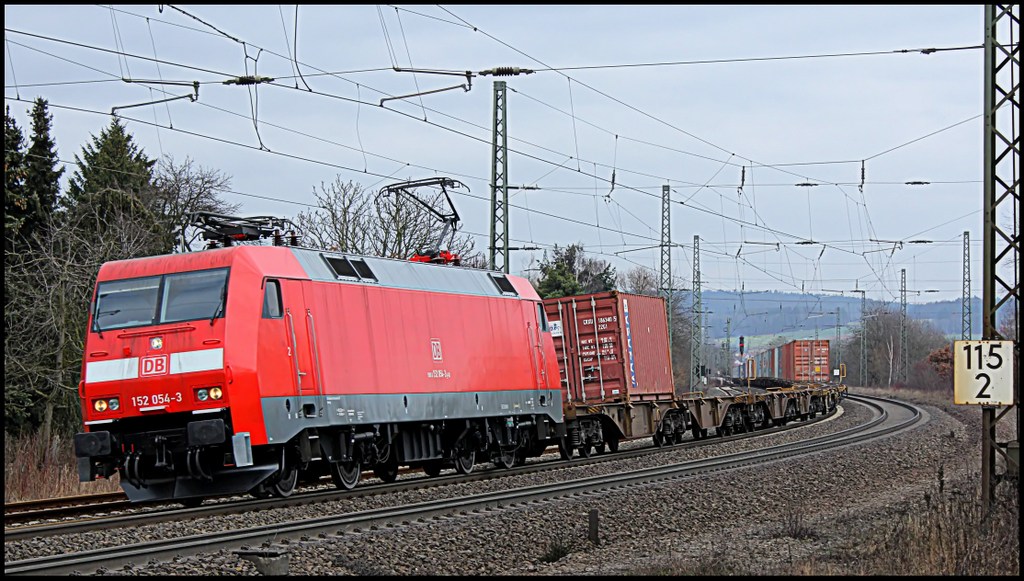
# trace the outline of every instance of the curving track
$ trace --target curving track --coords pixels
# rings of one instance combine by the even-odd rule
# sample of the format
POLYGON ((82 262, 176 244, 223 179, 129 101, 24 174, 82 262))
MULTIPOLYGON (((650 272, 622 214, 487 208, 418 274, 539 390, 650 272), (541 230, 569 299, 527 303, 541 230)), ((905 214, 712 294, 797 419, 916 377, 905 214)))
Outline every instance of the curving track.
MULTIPOLYGON (((460 475, 453 472, 447 476, 426 478, 420 469, 403 469, 399 471, 399 480, 391 484, 383 484, 373 477, 372 471, 365 471, 361 485, 350 491, 337 490, 326 476, 318 483, 305 486, 296 494, 287 498, 255 499, 248 495, 215 498, 198 507, 184 508, 176 502, 131 503, 118 493, 19 503, 5 507, 5 540, 11 540, 148 524, 180 519, 232 514, 335 500, 339 498, 358 498, 425 488, 562 469, 568 465, 560 458, 555 446, 545 456, 529 460, 526 466, 490 469, 480 464, 470 475, 460 475)), ((659 453, 659 448, 650 446, 649 438, 623 443, 619 452, 581 458, 573 456, 571 466, 583 466, 659 453)), ((831 413, 812 420, 706 440, 688 440, 679 445, 667 444, 665 449, 684 449, 787 431, 815 424, 835 415, 831 413)))
MULTIPOLYGON (((90 572, 102 567, 112 567, 140 559, 166 559, 175 555, 201 553, 221 549, 227 549, 285 538, 333 534, 376 526, 384 526, 460 513, 476 512, 514 505, 689 478, 712 472, 748 467, 796 456, 826 452, 840 447, 858 444, 911 427, 921 419, 921 412, 915 407, 898 401, 850 395, 850 400, 874 409, 874 417, 864 424, 836 433, 803 441, 745 452, 590 478, 581 478, 557 483, 476 495, 295 522, 124 546, 5 563, 5 574, 67 574, 75 571, 90 572)), ((618 453, 601 460, 610 461, 623 457, 618 453)), ((518 472, 489 471, 502 476, 518 472)), ((535 469, 528 466, 516 470, 535 469)), ((431 483, 439 483, 440 479, 432 479, 431 483)))

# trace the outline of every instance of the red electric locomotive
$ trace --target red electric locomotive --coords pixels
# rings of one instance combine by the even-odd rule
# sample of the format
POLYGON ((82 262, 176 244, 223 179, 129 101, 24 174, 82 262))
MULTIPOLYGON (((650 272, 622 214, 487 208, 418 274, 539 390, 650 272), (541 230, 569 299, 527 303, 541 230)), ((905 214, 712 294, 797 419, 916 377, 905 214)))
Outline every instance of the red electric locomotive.
POLYGON ((178 499, 190 505, 212 495, 249 492, 258 496, 290 496, 301 477, 315 478, 329 472, 338 488, 353 488, 365 468, 386 482, 395 480, 400 465, 420 467, 433 476, 446 466, 467 474, 479 460, 510 468, 565 437, 558 363, 540 298, 526 279, 497 272, 274 245, 242 246, 111 262, 101 266, 91 308, 79 389, 86 431, 74 437, 82 482, 119 473, 122 486, 132 501, 178 499))

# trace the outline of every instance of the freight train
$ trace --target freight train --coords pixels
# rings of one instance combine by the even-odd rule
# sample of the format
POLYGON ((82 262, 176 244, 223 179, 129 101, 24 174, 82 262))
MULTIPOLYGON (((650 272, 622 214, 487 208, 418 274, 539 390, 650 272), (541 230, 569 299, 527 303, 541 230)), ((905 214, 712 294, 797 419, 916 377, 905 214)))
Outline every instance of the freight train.
POLYGON ((758 376, 777 378, 793 382, 814 383, 828 382, 830 377, 830 353, 828 340, 794 340, 780 346, 766 349, 751 356, 756 363, 754 374, 758 376))
MULTIPOLYGON (((833 410, 846 392, 843 386, 824 383, 828 373, 813 374, 769 375, 753 382, 736 381, 729 385, 705 387, 696 391, 676 392, 674 385, 665 300, 660 297, 613 291, 543 300, 556 351, 563 394, 567 436, 561 447, 563 457, 575 448, 580 456, 588 456, 592 450, 617 450, 620 441, 650 438, 657 447, 681 442, 688 431, 694 439, 705 439, 712 429, 718 437, 813 418, 833 410)), ((827 345, 824 341, 824 366, 828 362, 827 345)))
POLYGON ((658 446, 680 442, 688 429, 699 440, 714 428, 720 436, 833 411, 844 392, 834 386, 800 386, 756 391, 674 393, 663 299, 615 292, 542 301, 527 279, 495 271, 302 248, 275 236, 274 246, 236 245, 200 251, 109 262, 100 267, 90 308, 79 391, 85 430, 73 438, 81 481, 118 476, 131 501, 170 500, 196 505, 205 497, 233 493, 286 497, 302 482, 329 475, 339 489, 352 489, 366 469, 385 482, 394 481, 402 465, 436 476, 444 468, 467 474, 483 461, 508 469, 557 445, 564 458, 617 449, 619 441, 649 438, 658 446))

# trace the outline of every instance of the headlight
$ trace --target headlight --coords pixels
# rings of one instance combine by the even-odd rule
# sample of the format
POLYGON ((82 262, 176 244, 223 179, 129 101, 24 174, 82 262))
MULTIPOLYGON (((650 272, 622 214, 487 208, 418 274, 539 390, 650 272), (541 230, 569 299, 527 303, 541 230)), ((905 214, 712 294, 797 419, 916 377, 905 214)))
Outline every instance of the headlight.
POLYGON ((94 410, 98 412, 102 412, 107 410, 108 404, 106 400, 94 400, 94 410))
POLYGON ((203 388, 197 391, 197 399, 200 401, 205 401, 209 398, 209 394, 207 389, 203 388))
POLYGON ((223 395, 221 388, 217 387, 214 387, 209 390, 209 394, 212 399, 217 400, 221 399, 223 395))
POLYGON ((110 411, 115 411, 119 409, 119 400, 116 398, 111 398, 108 402, 110 411))

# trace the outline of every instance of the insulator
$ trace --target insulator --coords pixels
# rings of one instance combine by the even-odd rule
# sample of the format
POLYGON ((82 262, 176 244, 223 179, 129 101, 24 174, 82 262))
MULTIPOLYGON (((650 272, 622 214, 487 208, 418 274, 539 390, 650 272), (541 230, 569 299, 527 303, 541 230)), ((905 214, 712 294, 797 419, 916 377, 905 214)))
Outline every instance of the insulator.
POLYGON ((525 69, 518 67, 497 67, 489 71, 484 71, 480 73, 483 74, 489 73, 495 76, 513 76, 521 74, 530 74, 535 72, 529 69, 525 69))

